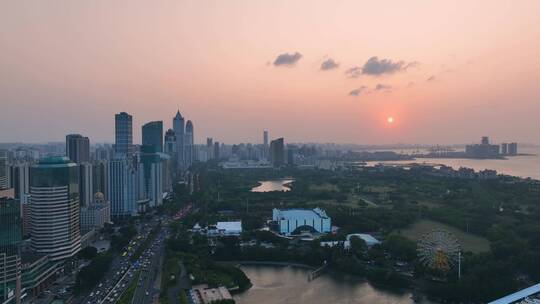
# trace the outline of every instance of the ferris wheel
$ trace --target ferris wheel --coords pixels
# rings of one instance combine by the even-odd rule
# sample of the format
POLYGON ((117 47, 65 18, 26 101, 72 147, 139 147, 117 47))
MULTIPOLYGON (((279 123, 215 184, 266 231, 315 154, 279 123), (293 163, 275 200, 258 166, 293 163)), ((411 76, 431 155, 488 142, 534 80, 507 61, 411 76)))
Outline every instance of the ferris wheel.
POLYGON ((423 265, 432 269, 447 272, 455 266, 460 263, 461 255, 461 249, 457 238, 449 232, 442 230, 434 230, 423 235, 418 242, 418 256, 423 265))

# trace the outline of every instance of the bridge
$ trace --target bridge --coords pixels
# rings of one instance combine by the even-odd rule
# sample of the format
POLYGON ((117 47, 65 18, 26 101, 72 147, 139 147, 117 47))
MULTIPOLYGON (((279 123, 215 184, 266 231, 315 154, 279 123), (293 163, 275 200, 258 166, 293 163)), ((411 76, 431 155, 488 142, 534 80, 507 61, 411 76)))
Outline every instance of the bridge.
POLYGON ((323 274, 327 269, 328 265, 325 260, 325 262, 323 265, 316 269, 312 271, 308 274, 308 282, 315 280, 317 278, 323 274))

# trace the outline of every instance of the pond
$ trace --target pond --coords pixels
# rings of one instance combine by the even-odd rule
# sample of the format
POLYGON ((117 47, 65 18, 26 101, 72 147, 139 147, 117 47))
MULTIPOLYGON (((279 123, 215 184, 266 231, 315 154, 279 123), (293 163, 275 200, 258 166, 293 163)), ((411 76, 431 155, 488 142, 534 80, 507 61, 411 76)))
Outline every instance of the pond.
POLYGON ((263 181, 259 181, 259 185, 252 188, 250 192, 266 192, 279 191, 286 192, 292 190, 287 185, 293 182, 295 180, 293 179, 287 178, 285 179, 279 179, 263 181))
POLYGON ((411 292, 398 293, 375 288, 367 282, 359 278, 342 274, 327 273, 308 283, 307 278, 310 269, 285 266, 249 266, 245 265, 240 267, 251 280, 253 287, 245 292, 234 296, 237 304, 281 304, 288 303, 303 304, 322 303, 345 304, 410 304, 415 303, 411 298, 411 292))

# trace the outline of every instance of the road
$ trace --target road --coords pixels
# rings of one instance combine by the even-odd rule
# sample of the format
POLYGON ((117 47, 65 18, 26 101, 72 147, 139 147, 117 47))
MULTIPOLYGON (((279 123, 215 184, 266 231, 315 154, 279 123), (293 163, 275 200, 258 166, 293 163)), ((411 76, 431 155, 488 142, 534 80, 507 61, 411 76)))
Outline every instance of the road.
MULTIPOLYGON (((165 240, 167 237, 166 223, 163 229, 156 241, 158 242, 149 249, 149 255, 145 252, 146 263, 141 272, 141 276, 138 283, 131 304, 150 304, 157 303, 160 290, 159 291, 160 282, 155 282, 159 278, 158 274, 160 274, 165 250, 165 240)), ((190 211, 193 205, 189 204, 174 215, 172 220, 179 220, 186 216, 190 211)))
POLYGON ((130 260, 131 255, 135 253, 144 240, 148 238, 151 230, 158 224, 158 218, 150 223, 141 223, 139 227, 139 233, 132 239, 128 248, 125 253, 115 258, 111 264, 110 269, 103 278, 84 300, 75 301, 78 303, 89 304, 104 303, 114 303, 129 284, 128 284, 135 274, 135 270, 130 260))
MULTIPOLYGON (((99 304, 116 303, 133 283, 136 284, 132 299, 129 299, 130 303, 137 304, 149 304, 157 302, 159 294, 159 288, 155 288, 155 283, 161 268, 161 263, 165 248, 165 240, 167 236, 168 228, 169 218, 165 217, 155 218, 151 224, 145 224, 142 230, 136 238, 130 242, 130 248, 127 254, 121 256, 114 260, 110 270, 105 277, 85 300, 77 303, 90 304, 99 304), (132 263, 129 258, 150 235, 151 230, 155 227, 160 220, 162 222, 162 226, 148 246, 137 260, 132 263), (134 282, 135 278, 139 281, 134 282)), ((172 219, 178 220, 184 217, 191 209, 191 204, 178 212, 172 219)))
POLYGON ((159 236, 154 244, 143 257, 144 265, 141 271, 141 273, 131 304, 149 304, 154 303, 154 301, 159 295, 159 289, 154 289, 154 283, 161 266, 160 261, 161 261, 161 257, 164 253, 164 236, 159 236))
MULTIPOLYGON (((109 292, 104 298, 102 302, 97 302, 100 304, 111 303, 115 303, 119 300, 132 284, 140 284, 147 278, 148 274, 146 270, 150 265, 153 257, 159 255, 159 248, 163 247, 165 228, 162 226, 153 239, 137 260, 131 264, 127 272, 109 292), (138 278, 137 282, 133 281, 138 278)), ((127 300, 132 301, 132 298, 127 300)))

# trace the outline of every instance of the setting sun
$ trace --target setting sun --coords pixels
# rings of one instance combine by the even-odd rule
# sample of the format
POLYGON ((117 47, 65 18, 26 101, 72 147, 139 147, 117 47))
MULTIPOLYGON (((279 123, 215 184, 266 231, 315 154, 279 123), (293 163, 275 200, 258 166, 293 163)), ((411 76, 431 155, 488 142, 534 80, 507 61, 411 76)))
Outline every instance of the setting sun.
POLYGON ((394 118, 392 117, 388 117, 387 119, 387 123, 391 124, 394 123, 394 118))

